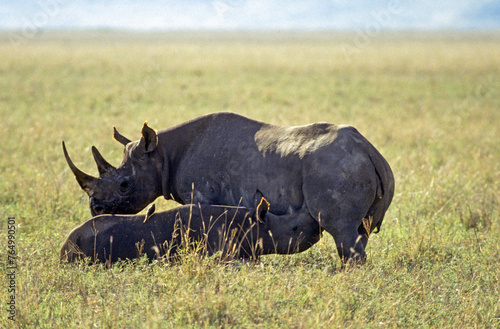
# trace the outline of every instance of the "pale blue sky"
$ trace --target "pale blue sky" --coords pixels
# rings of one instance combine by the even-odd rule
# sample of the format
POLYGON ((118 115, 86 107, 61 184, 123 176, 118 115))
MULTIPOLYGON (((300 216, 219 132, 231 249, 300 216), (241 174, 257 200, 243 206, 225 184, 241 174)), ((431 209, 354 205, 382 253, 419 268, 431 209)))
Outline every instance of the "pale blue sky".
POLYGON ((267 0, 149 0, 101 0, 44 0, 10 1, 0 0, 0 29, 21 29, 30 30, 80 28, 108 28, 142 30, 188 29, 304 29, 308 30, 323 29, 347 30, 366 29, 463 29, 500 29, 500 1, 496 0, 425 0, 421 1, 401 0, 317 0, 304 1, 292 0, 287 1, 267 0))

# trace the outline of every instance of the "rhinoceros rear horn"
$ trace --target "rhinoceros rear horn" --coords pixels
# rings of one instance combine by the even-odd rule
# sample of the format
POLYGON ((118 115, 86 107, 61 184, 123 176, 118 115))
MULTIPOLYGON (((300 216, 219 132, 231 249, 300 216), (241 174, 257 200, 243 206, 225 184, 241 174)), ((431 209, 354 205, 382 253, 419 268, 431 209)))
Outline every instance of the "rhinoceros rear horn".
POLYGON ((96 178, 83 172, 76 167, 70 158, 66 149, 64 141, 63 140, 62 144, 64 155, 67 162, 71 170, 75 176, 77 181, 82 189, 91 197, 95 189, 98 178, 96 178))
POLYGON ((99 173, 101 177, 105 175, 113 173, 116 169, 116 168, 107 162, 100 153, 97 149, 96 147, 92 146, 92 153, 98 168, 99 173))

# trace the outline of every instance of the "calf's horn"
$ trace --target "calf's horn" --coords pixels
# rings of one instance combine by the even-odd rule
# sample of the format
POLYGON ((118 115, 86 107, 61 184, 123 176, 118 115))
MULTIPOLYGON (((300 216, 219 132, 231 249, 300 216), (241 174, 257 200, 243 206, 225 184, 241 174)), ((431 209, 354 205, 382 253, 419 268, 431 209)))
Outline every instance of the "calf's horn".
POLYGON ((92 146, 92 153, 95 161, 97 165, 100 177, 101 177, 106 174, 110 173, 116 170, 116 168, 107 162, 100 153, 97 149, 96 147, 92 146))
POLYGON ((76 167, 70 158, 66 149, 64 141, 63 140, 62 144, 64 155, 67 162, 71 170, 75 176, 77 181, 82 189, 90 196, 92 196, 94 192, 98 178, 96 178, 83 172, 76 167))

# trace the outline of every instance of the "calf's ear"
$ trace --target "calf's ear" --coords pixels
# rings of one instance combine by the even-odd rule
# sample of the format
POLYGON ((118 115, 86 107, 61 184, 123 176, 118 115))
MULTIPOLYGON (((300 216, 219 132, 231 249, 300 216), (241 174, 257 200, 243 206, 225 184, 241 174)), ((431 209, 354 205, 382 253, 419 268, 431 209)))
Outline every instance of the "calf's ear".
POLYGON ((146 223, 148 219, 152 216, 155 211, 155 205, 154 203, 148 208, 147 213, 145 216, 143 223, 146 223))
POLYGON ((263 197, 262 196, 261 200, 256 209, 257 219, 263 222, 267 213, 269 210, 270 205, 268 201, 263 197))
POLYGON ((145 153, 148 153, 154 151, 157 145, 158 141, 157 135, 155 130, 149 127, 147 122, 145 122, 141 132, 142 133, 142 137, 140 141, 139 145, 145 153))
POLYGON ((257 207, 261 201, 264 197, 264 196, 260 190, 258 189, 257 189, 253 197, 253 204, 255 207, 256 210, 257 208, 257 207))

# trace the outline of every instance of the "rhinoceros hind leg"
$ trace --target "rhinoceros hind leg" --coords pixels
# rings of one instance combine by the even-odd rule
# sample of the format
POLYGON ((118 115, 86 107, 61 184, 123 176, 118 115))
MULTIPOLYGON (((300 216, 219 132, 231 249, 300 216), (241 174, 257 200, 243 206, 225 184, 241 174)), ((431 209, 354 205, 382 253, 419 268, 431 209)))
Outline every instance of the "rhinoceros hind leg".
POLYGON ((340 228, 338 227, 332 228, 325 228, 326 231, 330 233, 333 237, 335 242, 338 254, 343 263, 353 262, 361 264, 365 262, 366 256, 365 247, 367 242, 367 238, 359 234, 358 229, 354 226, 340 228))
POLYGON ((317 219, 322 229, 331 234, 334 239, 339 256, 343 262, 354 261, 357 263, 363 263, 366 257, 365 248, 368 241, 368 234, 366 229, 363 225, 363 219, 366 215, 370 204, 369 197, 363 196, 356 198, 350 198, 346 196, 341 200, 336 200, 326 195, 319 194, 319 197, 314 199, 308 206, 311 215, 317 219))
POLYGON ((343 232, 340 236, 334 237, 336 244, 338 253, 341 259, 344 263, 351 262, 363 264, 366 259, 365 245, 362 240, 363 240, 362 236, 356 233, 352 232, 343 232))

